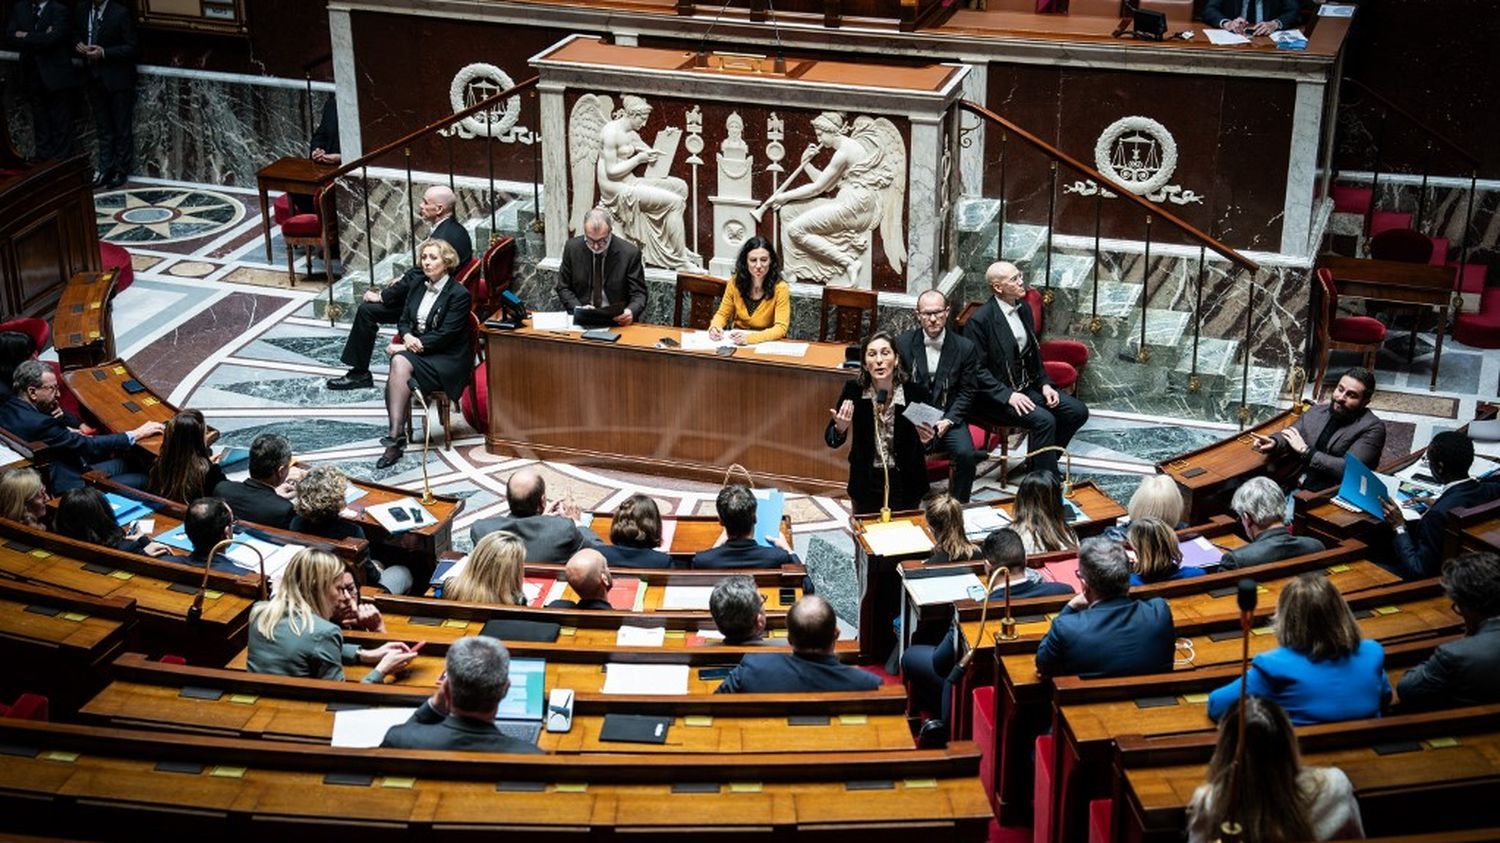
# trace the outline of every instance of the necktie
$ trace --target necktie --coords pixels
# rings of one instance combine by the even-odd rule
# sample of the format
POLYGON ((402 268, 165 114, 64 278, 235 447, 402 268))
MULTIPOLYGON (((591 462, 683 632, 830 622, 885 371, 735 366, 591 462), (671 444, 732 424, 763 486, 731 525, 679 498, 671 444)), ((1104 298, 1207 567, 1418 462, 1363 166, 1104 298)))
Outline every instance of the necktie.
POLYGON ((591 264, 591 305, 596 308, 603 306, 603 254, 593 252, 591 264))

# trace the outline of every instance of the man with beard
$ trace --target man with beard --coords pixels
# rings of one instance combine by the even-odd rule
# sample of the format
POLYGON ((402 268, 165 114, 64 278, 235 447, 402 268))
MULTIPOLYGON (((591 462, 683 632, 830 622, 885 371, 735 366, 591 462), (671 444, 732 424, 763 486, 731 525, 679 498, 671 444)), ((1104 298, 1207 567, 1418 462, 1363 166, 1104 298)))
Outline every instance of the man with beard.
POLYGON ((1253 434, 1256 449, 1274 460, 1285 458, 1299 460, 1299 466, 1295 475, 1295 485, 1301 489, 1318 490, 1338 486, 1343 478, 1346 454, 1352 454, 1373 471, 1378 465, 1386 438, 1386 430, 1382 421, 1367 408, 1375 390, 1375 379, 1372 372, 1362 367, 1354 367, 1342 375, 1329 402, 1316 405, 1301 415, 1295 424, 1269 437, 1253 434))

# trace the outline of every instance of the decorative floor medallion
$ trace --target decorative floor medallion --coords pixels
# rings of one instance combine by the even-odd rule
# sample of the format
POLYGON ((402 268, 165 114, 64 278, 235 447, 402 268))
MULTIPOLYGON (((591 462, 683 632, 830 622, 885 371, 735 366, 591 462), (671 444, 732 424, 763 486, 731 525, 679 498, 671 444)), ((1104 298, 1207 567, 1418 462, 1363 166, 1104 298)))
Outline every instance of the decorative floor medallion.
POLYGON ((222 193, 199 189, 165 188, 134 188, 95 195, 96 221, 101 239, 122 244, 163 244, 198 239, 228 230, 245 218, 245 206, 238 200, 222 193))

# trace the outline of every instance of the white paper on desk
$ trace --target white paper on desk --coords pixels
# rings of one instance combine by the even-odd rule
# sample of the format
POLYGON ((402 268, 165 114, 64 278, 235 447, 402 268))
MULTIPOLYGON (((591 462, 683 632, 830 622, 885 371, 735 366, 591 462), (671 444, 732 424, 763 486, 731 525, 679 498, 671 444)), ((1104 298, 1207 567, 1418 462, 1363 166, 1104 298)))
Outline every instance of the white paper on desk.
POLYGON ((533 604, 542 591, 542 585, 535 583, 523 581, 522 589, 528 605, 533 604))
POLYGON ((925 403, 914 402, 907 405, 902 415, 915 426, 927 425, 932 426, 937 424, 943 417, 942 411, 925 403))
POLYGON ((1295 43, 1300 42, 1305 45, 1307 38, 1300 30, 1293 29, 1273 32, 1269 36, 1273 41, 1279 45, 1286 43, 1295 43))
POLYGON ((809 347, 809 343, 803 342, 768 341, 757 344, 754 348, 756 354, 762 354, 793 357, 804 357, 809 347))
POLYGON ((533 330, 542 331, 565 332, 583 332, 586 328, 574 324, 572 315, 566 311, 557 311, 555 312, 532 312, 531 317, 533 330))
POLYGON ((901 520, 884 523, 870 523, 865 526, 864 536, 872 554, 884 556, 913 554, 929 552, 933 547, 932 541, 920 526, 908 520, 901 520))
POLYGON ((723 347, 733 347, 734 343, 728 338, 727 331, 720 340, 715 340, 710 336, 709 331, 684 331, 681 335, 681 349, 686 350, 712 350, 723 347))
MULTIPOLYGON (((236 543, 229 546, 222 552, 238 565, 254 572, 259 572, 260 560, 256 554, 258 550, 266 564, 267 574, 271 575, 271 560, 284 550, 284 546, 245 534, 237 534, 234 538, 236 543)), ((298 546, 293 548, 292 553, 302 548, 298 546)), ((284 560, 289 560, 291 555, 287 555, 284 560)), ((282 567, 286 564, 283 560, 282 567)))
POLYGON ((963 509, 963 520, 966 537, 985 536, 998 529, 1008 526, 1011 520, 1004 510, 994 506, 977 506, 963 509))
POLYGON ((1211 28, 1206 28, 1204 31, 1210 43, 1216 45, 1234 45, 1247 44, 1252 43, 1250 39, 1244 36, 1221 29, 1211 28))
POLYGON ((265 563, 266 576, 269 580, 273 592, 278 586, 283 573, 294 555, 306 548, 302 545, 289 544, 280 547, 266 556, 265 563))
POLYGON ((611 662, 607 664, 606 677, 601 693, 619 695, 684 695, 688 692, 689 665, 624 664, 611 662))
POLYGON ((911 602, 917 605, 931 605, 952 603, 959 600, 972 599, 971 589, 977 589, 976 593, 983 594, 984 585, 977 576, 970 571, 958 574, 943 576, 930 576, 908 579, 904 583, 911 602))
POLYGON ((378 747, 391 727, 405 723, 417 709, 413 708, 370 708, 335 712, 331 746, 346 748, 371 748, 378 747))
POLYGON ((645 627, 621 624, 617 632, 616 646, 645 647, 659 647, 664 646, 666 627, 645 627))
POLYGON ((707 611, 710 607, 710 598, 713 586, 697 586, 665 585, 660 606, 660 610, 683 610, 687 611, 700 610, 707 611))
POLYGON ((1352 17, 1357 9, 1356 5, 1323 3, 1319 7, 1318 16, 1337 17, 1352 17))
POLYGON ((1500 442, 1500 419, 1492 419, 1488 420, 1476 420, 1470 423, 1468 429, 1469 436, 1476 444, 1500 442))
POLYGON ((721 641, 725 639, 723 633, 713 628, 699 628, 695 634, 706 640, 714 640, 721 641))
POLYGON ((437 519, 429 512, 413 497, 405 497, 394 501, 366 508, 365 513, 374 518, 379 525, 392 534, 422 527, 437 523, 437 519), (406 516, 405 520, 396 519, 391 512, 399 508, 406 516))

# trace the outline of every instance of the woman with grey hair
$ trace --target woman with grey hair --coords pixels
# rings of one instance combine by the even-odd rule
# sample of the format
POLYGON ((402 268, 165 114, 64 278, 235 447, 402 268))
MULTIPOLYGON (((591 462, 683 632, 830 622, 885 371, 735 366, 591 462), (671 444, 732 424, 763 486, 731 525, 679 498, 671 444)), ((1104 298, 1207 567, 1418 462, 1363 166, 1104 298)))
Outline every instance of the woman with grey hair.
POLYGON ((1221 569, 1229 570, 1265 564, 1324 550, 1324 544, 1315 538, 1292 535, 1285 525, 1286 499, 1279 486, 1268 477, 1255 477, 1247 481, 1236 490, 1231 501, 1231 509, 1237 516, 1250 544, 1225 553, 1220 561, 1221 569))
MULTIPOLYGON (((296 485, 297 497, 293 504, 296 512, 290 526, 290 530, 336 541, 349 538, 364 540, 366 536, 361 526, 353 521, 342 518, 348 481, 343 472, 332 465, 317 465, 310 469, 296 485)), ((410 588, 414 579, 406 566, 383 566, 370 557, 364 563, 363 572, 365 581, 394 594, 405 594, 410 588)))

